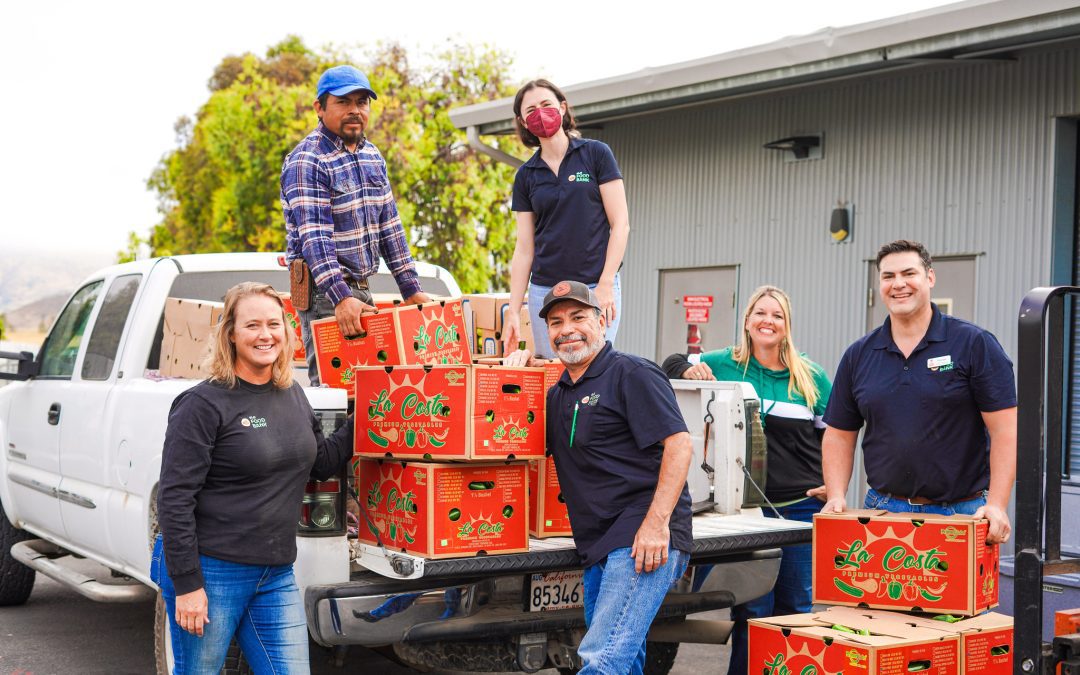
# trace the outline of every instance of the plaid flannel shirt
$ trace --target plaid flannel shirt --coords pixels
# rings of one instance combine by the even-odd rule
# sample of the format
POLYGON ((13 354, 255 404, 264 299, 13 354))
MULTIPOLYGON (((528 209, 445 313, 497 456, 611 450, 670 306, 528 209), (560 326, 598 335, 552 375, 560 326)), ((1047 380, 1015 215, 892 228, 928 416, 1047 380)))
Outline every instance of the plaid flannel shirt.
POLYGON ((281 199, 286 225, 286 254, 288 261, 303 257, 310 267, 315 284, 335 306, 352 294, 345 277, 363 281, 377 272, 380 255, 393 274, 404 299, 422 290, 389 183, 384 160, 376 147, 365 139, 356 152, 350 152, 339 137, 327 129, 320 121, 316 129, 297 145, 286 158, 281 173, 281 199))

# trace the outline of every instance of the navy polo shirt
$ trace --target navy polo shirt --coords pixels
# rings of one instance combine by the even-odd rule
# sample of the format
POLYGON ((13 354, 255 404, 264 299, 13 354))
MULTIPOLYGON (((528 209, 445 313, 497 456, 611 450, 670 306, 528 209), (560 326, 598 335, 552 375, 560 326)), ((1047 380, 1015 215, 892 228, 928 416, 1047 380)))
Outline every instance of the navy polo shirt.
POLYGON ((868 484, 880 492, 947 502, 960 501, 989 486, 989 435, 980 414, 1017 406, 1012 364, 994 335, 969 322, 942 314, 935 305, 927 333, 907 359, 892 339, 890 319, 847 349, 838 367, 824 419, 828 426, 854 432, 867 425, 862 442, 868 484))
MULTIPOLYGON (((660 472, 664 439, 687 429, 668 379, 656 365, 645 359, 614 350, 609 341, 575 384, 565 371, 556 385, 549 389, 547 403, 547 444, 553 457, 582 564, 587 567, 604 560, 612 550, 631 546, 652 502, 660 472)), ((669 520, 670 542, 673 549, 690 552, 692 547, 691 500, 686 484, 669 520)))
POLYGON ((600 185, 622 177, 612 152, 604 142, 578 138, 571 138, 557 177, 543 160, 539 149, 516 173, 513 189, 512 211, 535 213, 534 256, 531 272, 533 284, 552 286, 563 280, 574 280, 589 284, 598 283, 605 264, 610 227, 600 194, 600 185))

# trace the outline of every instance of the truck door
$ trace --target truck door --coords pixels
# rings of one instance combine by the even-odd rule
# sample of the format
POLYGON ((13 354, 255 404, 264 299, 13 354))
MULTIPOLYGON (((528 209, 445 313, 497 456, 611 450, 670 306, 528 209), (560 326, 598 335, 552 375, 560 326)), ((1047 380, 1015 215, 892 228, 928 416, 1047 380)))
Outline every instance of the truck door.
POLYGON ((104 282, 99 280, 80 288, 69 301, 57 319, 39 354, 40 370, 36 377, 28 381, 12 402, 7 452, 9 481, 12 499, 17 516, 32 529, 36 526, 44 531, 64 534, 59 505, 60 485, 60 426, 66 408, 76 396, 71 379, 79 356, 83 336, 104 282))
POLYGON ((89 550, 100 551, 104 541, 103 534, 109 530, 110 494, 116 491, 110 484, 117 447, 114 426, 101 423, 116 417, 109 403, 115 390, 118 352, 132 306, 142 278, 141 273, 118 276, 110 284, 99 309, 85 345, 79 367, 73 375, 72 382, 77 389, 78 401, 65 406, 60 426, 60 466, 63 477, 60 484, 59 503, 61 518, 70 542, 84 546, 89 550))
POLYGON ((735 307, 737 287, 737 266, 660 270, 660 288, 658 312, 656 360, 659 364, 672 353, 699 353, 723 348, 732 344, 735 336, 735 307))

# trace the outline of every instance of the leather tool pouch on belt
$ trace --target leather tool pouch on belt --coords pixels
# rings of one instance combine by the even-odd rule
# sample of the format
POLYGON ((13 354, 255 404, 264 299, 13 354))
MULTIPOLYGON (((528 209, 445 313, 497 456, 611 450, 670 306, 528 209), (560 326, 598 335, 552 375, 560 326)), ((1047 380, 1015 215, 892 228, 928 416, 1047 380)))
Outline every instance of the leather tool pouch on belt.
POLYGON ((305 311, 310 310, 313 291, 313 281, 309 267, 303 259, 295 259, 290 264, 290 291, 292 304, 297 310, 305 311))

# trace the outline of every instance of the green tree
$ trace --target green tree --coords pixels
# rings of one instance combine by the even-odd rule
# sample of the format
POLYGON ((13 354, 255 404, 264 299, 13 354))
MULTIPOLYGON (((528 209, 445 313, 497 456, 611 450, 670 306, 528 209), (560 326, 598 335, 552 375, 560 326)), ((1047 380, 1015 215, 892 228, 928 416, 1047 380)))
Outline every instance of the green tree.
MULTIPOLYGON (((466 292, 505 287, 513 244, 513 218, 508 206, 513 169, 474 151, 449 120, 449 108, 509 95, 509 57, 491 48, 454 47, 428 57, 426 67, 414 68, 399 45, 381 45, 363 59, 329 49, 313 53, 297 37, 288 37, 260 58, 250 54, 225 57, 209 80, 210 97, 193 119, 181 118, 175 126, 178 147, 165 155, 147 182, 157 195, 162 218, 150 234, 149 243, 155 255, 216 251, 281 250, 284 246, 284 224, 279 199, 279 173, 284 156, 314 127, 318 119, 311 107, 317 77, 327 65, 351 61, 367 71, 380 98, 374 103, 368 136, 382 151, 409 241, 417 258, 450 268, 466 292)), ((508 151, 515 149, 508 138, 502 141, 508 151)))

